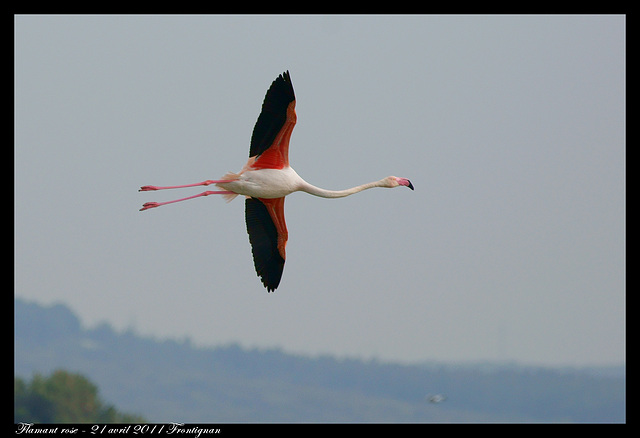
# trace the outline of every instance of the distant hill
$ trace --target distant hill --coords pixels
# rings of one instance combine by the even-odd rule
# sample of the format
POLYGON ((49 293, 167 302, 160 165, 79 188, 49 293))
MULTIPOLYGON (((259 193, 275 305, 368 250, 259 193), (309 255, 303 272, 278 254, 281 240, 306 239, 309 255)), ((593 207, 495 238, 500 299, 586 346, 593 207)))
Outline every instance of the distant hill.
POLYGON ((459 366, 442 364, 408 365, 329 357, 313 358, 289 354, 277 349, 244 349, 235 344, 210 348, 197 348, 188 341, 159 340, 139 336, 131 332, 120 333, 105 324, 92 329, 83 328, 78 318, 64 305, 45 306, 15 299, 15 376, 30 378, 34 372, 48 374, 59 368, 84 374, 99 387, 101 397, 124 411, 140 414, 152 422, 218 423, 231 422, 381 422, 389 423, 416 422, 626 422, 625 369, 582 370, 490 365, 459 366), (437 404, 429 400, 429 395, 443 394, 446 398, 437 404))

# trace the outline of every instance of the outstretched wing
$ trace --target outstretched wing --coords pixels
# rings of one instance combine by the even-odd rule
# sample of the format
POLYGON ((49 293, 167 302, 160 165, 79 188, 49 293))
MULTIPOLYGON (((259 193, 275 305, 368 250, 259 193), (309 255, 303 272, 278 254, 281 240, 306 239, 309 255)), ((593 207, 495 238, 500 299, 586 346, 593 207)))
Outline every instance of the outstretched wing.
POLYGON ((254 127, 251 139, 249 157, 257 157, 252 168, 271 168, 280 169, 289 165, 288 152, 290 136, 297 119, 295 111, 295 96, 289 72, 287 71, 274 80, 267 92, 263 103, 261 112, 254 127))
POLYGON ((283 271, 286 257, 285 250, 288 234, 284 217, 284 198, 268 199, 246 198, 245 203, 245 218, 256 272, 269 292, 274 291, 279 285, 283 271))

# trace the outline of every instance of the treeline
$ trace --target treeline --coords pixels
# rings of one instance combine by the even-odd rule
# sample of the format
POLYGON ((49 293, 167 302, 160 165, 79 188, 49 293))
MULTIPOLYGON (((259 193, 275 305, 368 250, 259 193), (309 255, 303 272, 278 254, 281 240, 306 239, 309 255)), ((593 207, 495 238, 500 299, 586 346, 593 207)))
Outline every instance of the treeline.
POLYGON ((30 382, 18 377, 14 378, 14 423, 138 423, 145 422, 144 417, 119 412, 114 406, 107 404, 99 398, 97 386, 80 374, 70 373, 63 370, 57 370, 47 377, 36 373, 30 382))
MULTIPOLYGON (((100 387, 105 398, 125 411, 142 414, 152 422, 395 422, 624 422, 626 409, 624 368, 610 371, 542 368, 503 364, 468 365, 438 364, 409 365, 329 356, 311 357, 290 354, 278 349, 248 349, 235 344, 199 349, 188 341, 160 340, 137 335, 134 331, 118 332, 106 323, 90 329, 82 327, 77 316, 65 305, 44 306, 15 300, 15 375, 25 377, 37 372, 50 373, 57 369, 73 370, 87 376, 100 387), (446 402, 436 404, 428 402, 429 394, 445 394, 446 402)), ((23 382, 26 395, 31 385, 23 382)))

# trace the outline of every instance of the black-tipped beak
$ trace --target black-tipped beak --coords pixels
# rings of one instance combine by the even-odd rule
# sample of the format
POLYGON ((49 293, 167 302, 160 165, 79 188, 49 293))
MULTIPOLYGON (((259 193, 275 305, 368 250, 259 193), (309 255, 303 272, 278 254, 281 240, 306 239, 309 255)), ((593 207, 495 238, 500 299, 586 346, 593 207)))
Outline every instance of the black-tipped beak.
POLYGON ((412 190, 414 190, 414 188, 412 184, 409 180, 408 181, 407 179, 408 183, 407 187, 411 189, 412 190))

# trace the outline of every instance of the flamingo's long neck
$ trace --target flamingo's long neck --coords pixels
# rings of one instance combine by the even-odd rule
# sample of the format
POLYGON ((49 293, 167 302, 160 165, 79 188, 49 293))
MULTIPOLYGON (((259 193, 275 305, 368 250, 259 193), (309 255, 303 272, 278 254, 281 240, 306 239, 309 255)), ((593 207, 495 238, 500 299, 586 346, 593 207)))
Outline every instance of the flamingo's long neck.
POLYGON ((384 180, 377 181, 368 183, 347 189, 335 191, 321 188, 312 185, 306 182, 306 181, 301 184, 300 190, 315 196, 326 198, 342 198, 362 191, 368 189, 376 187, 385 187, 384 180))

